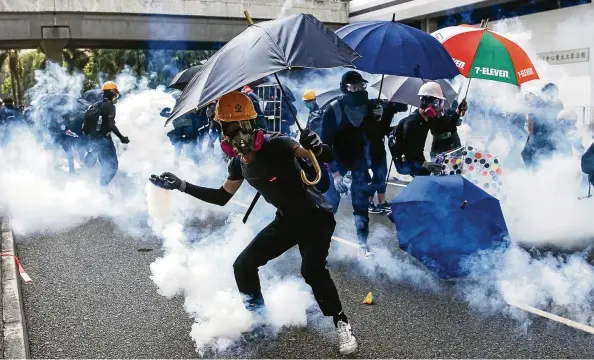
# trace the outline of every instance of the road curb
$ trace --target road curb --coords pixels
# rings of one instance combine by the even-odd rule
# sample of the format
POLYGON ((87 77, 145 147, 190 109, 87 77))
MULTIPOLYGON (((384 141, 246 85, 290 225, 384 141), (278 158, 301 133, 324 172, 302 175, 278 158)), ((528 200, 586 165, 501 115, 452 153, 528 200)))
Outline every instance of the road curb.
MULTIPOLYGON (((30 358, 29 353, 28 341, 22 296, 21 284, 17 267, 14 256, 1 256, 2 298, 3 336, 3 359, 26 359, 30 358)), ((1 252, 6 253, 15 254, 15 246, 13 234, 11 226, 10 216, 6 214, 0 214, 1 232, 1 252)))

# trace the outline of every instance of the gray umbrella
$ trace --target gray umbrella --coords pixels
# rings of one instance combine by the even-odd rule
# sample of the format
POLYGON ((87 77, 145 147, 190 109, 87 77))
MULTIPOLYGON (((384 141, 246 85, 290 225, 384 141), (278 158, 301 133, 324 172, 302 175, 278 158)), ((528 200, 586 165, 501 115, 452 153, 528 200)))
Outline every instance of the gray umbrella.
POLYGON ((203 65, 195 65, 176 74, 168 87, 174 89, 183 90, 187 85, 193 77, 200 69, 203 65))
POLYGON ((360 56, 334 33, 311 14, 299 14, 251 25, 243 32, 229 42, 208 60, 187 85, 167 122, 171 121, 196 108, 200 108, 222 96, 245 85, 280 71, 296 67, 309 68, 331 68, 343 66, 353 66, 352 61, 360 56))
MULTIPOLYGON (((416 107, 420 107, 420 96, 417 95, 420 88, 426 82, 434 80, 425 80, 420 78, 397 76, 386 76, 383 81, 382 93, 391 101, 407 104, 416 107)), ((451 85, 447 80, 435 80, 441 86, 448 107, 450 107, 458 95, 451 85)), ((381 85, 379 81, 372 86, 373 88, 379 89, 381 85)))
POLYGON ((322 108, 332 100, 333 100, 343 95, 342 91, 338 88, 333 90, 327 91, 323 93, 316 96, 316 101, 320 108, 322 108))

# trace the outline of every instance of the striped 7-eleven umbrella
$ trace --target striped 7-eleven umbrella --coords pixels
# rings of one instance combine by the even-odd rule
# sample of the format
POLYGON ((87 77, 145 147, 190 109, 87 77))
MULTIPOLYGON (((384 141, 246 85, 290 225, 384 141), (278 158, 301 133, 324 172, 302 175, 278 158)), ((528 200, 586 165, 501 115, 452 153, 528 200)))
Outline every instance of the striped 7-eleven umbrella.
POLYGON ((527 54, 519 45, 497 33, 485 28, 467 25, 459 25, 441 29, 432 33, 435 38, 440 41, 452 57, 460 72, 464 77, 490 80, 507 83, 519 86, 528 81, 539 79, 537 72, 532 62, 527 54))

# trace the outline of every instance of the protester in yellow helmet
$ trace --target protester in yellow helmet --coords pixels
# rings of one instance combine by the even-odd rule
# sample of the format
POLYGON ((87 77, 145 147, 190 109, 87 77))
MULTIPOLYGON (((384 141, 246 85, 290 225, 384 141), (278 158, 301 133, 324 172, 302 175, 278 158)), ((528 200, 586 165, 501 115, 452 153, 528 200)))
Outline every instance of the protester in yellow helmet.
POLYGON ((308 119, 306 127, 314 131, 319 134, 320 129, 311 129, 310 124, 311 120, 317 116, 321 116, 319 105, 317 103, 316 98, 316 94, 314 90, 307 90, 304 94, 302 98, 304 105, 309 109, 308 119))
POLYGON ((219 189, 206 188, 191 184, 170 173, 151 176, 150 181, 157 186, 170 190, 176 189, 206 202, 222 206, 230 200, 245 180, 257 190, 265 200, 277 209, 275 219, 261 231, 236 259, 233 266, 238 289, 245 297, 245 304, 249 311, 262 311, 264 304, 257 269, 298 244, 302 258, 301 274, 310 286, 323 314, 327 316, 332 316, 338 332, 340 353, 347 354, 354 352, 358 345, 342 307, 336 287, 326 267, 326 259, 336 223, 331 208, 320 191, 315 187, 303 183, 296 159, 308 157, 308 149, 315 153, 321 163, 330 161, 333 155, 329 147, 321 142, 317 134, 306 129, 301 134, 299 142, 281 133, 266 133, 257 128, 255 122, 257 115, 252 102, 247 96, 238 92, 230 92, 219 99, 215 112, 215 120, 221 123, 223 137, 222 146, 224 152, 230 157, 227 179, 219 189))
POLYGON ((115 147, 111 136, 111 132, 119 138, 122 143, 127 144, 130 142, 129 138, 122 135, 115 123, 116 111, 115 104, 120 93, 116 84, 111 81, 107 81, 102 85, 103 99, 101 102, 92 105, 85 114, 83 126, 83 132, 87 135, 89 140, 90 150, 86 156, 95 157, 99 162, 101 166, 100 175, 100 183, 101 187, 107 187, 117 172, 119 164, 115 147))

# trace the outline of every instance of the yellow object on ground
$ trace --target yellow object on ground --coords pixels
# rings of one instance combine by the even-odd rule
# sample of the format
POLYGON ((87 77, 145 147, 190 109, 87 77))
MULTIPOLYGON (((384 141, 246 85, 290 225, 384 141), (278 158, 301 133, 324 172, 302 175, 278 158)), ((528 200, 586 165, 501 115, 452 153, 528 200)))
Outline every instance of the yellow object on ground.
POLYGON ((374 304, 374 297, 372 293, 373 292, 369 292, 363 301, 363 304, 367 304, 369 305, 374 304))

